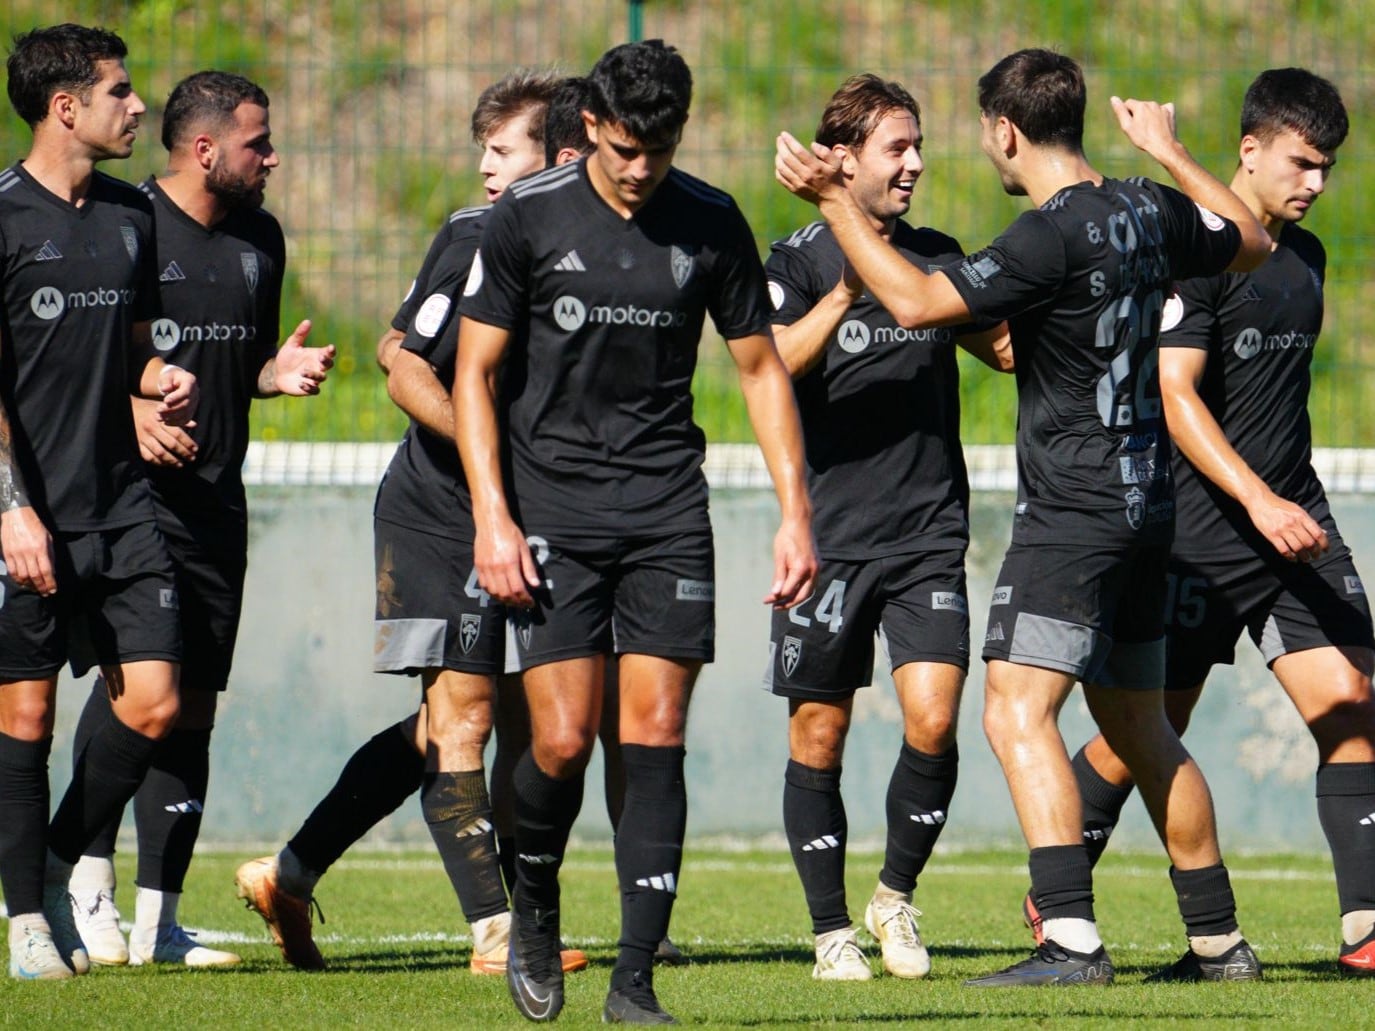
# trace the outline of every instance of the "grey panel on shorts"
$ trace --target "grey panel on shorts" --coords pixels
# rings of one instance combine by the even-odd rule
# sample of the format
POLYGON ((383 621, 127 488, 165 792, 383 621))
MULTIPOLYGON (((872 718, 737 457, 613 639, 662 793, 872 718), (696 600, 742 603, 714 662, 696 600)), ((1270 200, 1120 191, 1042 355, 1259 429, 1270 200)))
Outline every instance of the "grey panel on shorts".
POLYGON ((1268 666, 1288 651, 1274 614, 1270 614, 1266 618, 1260 639, 1257 643, 1265 662, 1268 666))
POLYGON ((1090 627, 1049 617, 1023 612, 1018 615, 1009 649, 1008 662, 1058 670, 1086 679, 1102 662, 1110 642, 1090 627))
POLYGON ((445 619, 418 618, 410 619, 375 620, 374 672, 393 672, 424 669, 438 669, 444 667, 446 632, 449 625, 445 619))
POLYGON ((1091 682, 1103 687, 1127 690, 1156 690, 1162 688, 1165 680, 1165 642, 1163 638, 1156 641, 1114 644, 1097 675, 1091 682))

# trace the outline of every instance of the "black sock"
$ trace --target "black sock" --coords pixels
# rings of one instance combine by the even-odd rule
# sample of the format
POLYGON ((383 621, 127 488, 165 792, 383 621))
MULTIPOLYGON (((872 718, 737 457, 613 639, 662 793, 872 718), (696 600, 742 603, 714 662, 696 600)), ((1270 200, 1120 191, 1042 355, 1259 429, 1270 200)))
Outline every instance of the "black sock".
POLYGON ((402 723, 398 723, 375 735, 350 757, 336 783, 315 808, 287 845, 310 871, 321 875, 353 844, 421 787, 425 759, 417 752, 402 723))
POLYGON ((887 888, 910 894, 915 888, 916 881, 945 825, 949 806, 955 790, 958 772, 958 749, 953 747, 941 755, 930 755, 914 749, 904 740, 891 777, 886 800, 887 838, 884 863, 879 878, 887 888))
MULTIPOLYGON (((72 756, 74 762, 82 754, 99 727, 112 717, 112 708, 109 697, 108 688, 103 676, 97 674, 91 691, 78 719, 74 735, 72 756)), ((115 853, 117 837, 124 813, 122 808, 112 819, 102 826, 83 854, 105 857, 112 857, 115 853)))
POLYGON ((1094 920, 1092 878, 1092 867, 1084 845, 1067 845, 1034 848, 1030 851, 1029 864, 1032 898, 1043 920, 1066 918, 1094 920))
POLYGON ((802 883, 815 935, 850 926, 844 884, 847 818, 840 790, 841 769, 821 770, 790 760, 786 768, 783 801, 784 826, 794 863, 802 883))
POLYGON ((507 911, 507 899, 497 858, 491 808, 484 771, 480 769, 474 771, 426 773, 421 791, 422 811, 464 915, 470 925, 482 919, 507 911))
POLYGON ((508 897, 514 894, 516 879, 516 856, 514 835, 503 837, 497 837, 496 842, 497 855, 502 877, 508 897))
POLYGON ((0 887, 10 916, 41 912, 47 842, 47 823, 50 803, 48 761, 52 743, 51 736, 38 741, 25 741, 0 733, 0 887))
POLYGON ((558 877, 572 826, 580 810, 583 798, 584 772, 580 771, 567 780, 556 780, 542 771, 534 760, 532 752, 528 749, 518 762, 513 775, 516 815, 517 889, 512 894, 512 906, 526 916, 537 910, 558 910, 560 893, 558 877))
POLYGON ((1133 792, 1133 786, 1120 787, 1107 781, 1093 768, 1086 755, 1085 749, 1081 748, 1074 756, 1071 763, 1082 801, 1083 819, 1083 840, 1092 866, 1096 864, 1107 846, 1108 841, 1120 818, 1121 810, 1133 792))
POLYGON ((615 840, 615 859, 621 895, 621 931, 618 956, 611 978, 612 990, 627 986, 636 970, 646 975, 651 970, 654 952, 667 933, 680 873, 687 812, 687 800, 683 769, 685 748, 624 744, 622 750, 625 784, 624 807, 615 840))
POLYGON ((1375 909, 1375 763, 1330 763, 1320 767, 1317 773, 1317 805, 1320 821, 1332 855, 1341 913, 1375 909))
POLYGON ((1176 892, 1179 910, 1186 927, 1186 934, 1191 937, 1228 934, 1239 929, 1235 914, 1236 905, 1227 870, 1221 862, 1213 866, 1185 871, 1170 868, 1170 877, 1176 892))
POLYGON ((136 884, 141 887, 180 894, 200 829, 209 773, 210 729, 191 730, 175 729, 159 743, 150 766, 134 797, 134 807, 138 838, 138 866, 136 884))
POLYGON ((49 826, 48 847, 59 860, 74 864, 104 826, 128 803, 143 780, 159 742, 128 727, 112 713, 109 719, 96 730, 87 746, 74 763, 73 778, 49 826))

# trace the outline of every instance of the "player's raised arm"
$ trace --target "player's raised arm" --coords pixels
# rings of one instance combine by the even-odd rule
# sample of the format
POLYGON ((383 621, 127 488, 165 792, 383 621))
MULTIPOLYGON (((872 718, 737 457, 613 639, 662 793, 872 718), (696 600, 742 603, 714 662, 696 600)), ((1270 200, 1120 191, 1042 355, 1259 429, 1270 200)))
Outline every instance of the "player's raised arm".
POLYGON ((1113 97, 1111 103, 1121 129, 1132 143, 1159 162, 1174 179, 1184 193, 1197 204, 1233 222, 1242 235, 1242 243, 1228 271, 1248 271, 1260 265, 1270 254, 1273 242, 1251 210, 1223 183, 1196 162, 1175 134, 1174 104, 1113 97))
POLYGON ((281 395, 306 396, 317 394, 334 363, 336 352, 334 345, 319 347, 306 347, 305 343, 311 330, 311 320, 303 320, 288 337, 274 356, 268 359, 261 368, 256 387, 256 396, 269 397, 281 395))

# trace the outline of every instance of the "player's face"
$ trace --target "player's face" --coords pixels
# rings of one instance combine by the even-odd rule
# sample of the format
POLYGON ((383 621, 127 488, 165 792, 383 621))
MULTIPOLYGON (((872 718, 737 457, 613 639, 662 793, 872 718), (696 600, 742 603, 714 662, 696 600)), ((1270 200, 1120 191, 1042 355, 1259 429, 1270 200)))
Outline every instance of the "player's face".
POLYGON ((603 197, 631 215, 645 204, 670 170, 679 139, 650 145, 639 140, 614 123, 600 122, 588 112, 583 113, 595 149, 589 160, 589 172, 603 197))
POLYGON ((132 151, 140 116, 146 112, 146 107, 133 89, 121 59, 105 59, 97 62, 98 81, 91 87, 88 96, 75 105, 74 133, 97 160, 109 158, 127 158, 132 151))
POLYGON ((479 169, 483 179, 488 202, 495 202, 510 184, 524 176, 544 168, 543 145, 530 138, 530 113, 522 113, 503 123, 491 132, 485 141, 479 169))
POLYGON ((922 137, 916 118, 908 111, 892 111, 881 118, 862 147, 849 153, 847 162, 853 171, 848 187, 860 207, 876 221, 886 222, 904 215, 909 210, 916 181, 924 168, 920 153, 922 137))
POLYGON ((234 207, 261 207, 268 175, 281 162, 272 144, 267 108, 254 103, 243 102, 233 111, 234 127, 215 139, 215 156, 206 181, 207 189, 234 207))
POLYGON ((1276 221, 1293 222, 1301 221, 1323 190, 1336 158, 1332 152, 1322 151, 1305 142, 1301 136, 1290 130, 1284 130, 1264 144, 1250 136, 1243 139, 1241 147, 1242 160, 1250 175, 1250 186, 1261 205, 1265 216, 1276 221))

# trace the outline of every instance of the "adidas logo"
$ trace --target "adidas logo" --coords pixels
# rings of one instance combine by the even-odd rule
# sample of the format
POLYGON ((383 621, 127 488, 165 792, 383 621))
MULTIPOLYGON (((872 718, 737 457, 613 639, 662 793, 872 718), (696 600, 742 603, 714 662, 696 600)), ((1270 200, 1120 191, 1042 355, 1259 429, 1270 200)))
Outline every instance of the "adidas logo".
POLYGON ((1260 293, 1254 283, 1250 283, 1240 299, 1246 302, 1261 302, 1263 299, 1260 293))
POLYGON ((494 828, 493 824, 483 817, 478 819, 462 828, 456 832, 455 837, 460 838, 474 836, 472 837, 481 836, 493 832, 494 828))
POLYGON ((661 875, 657 875, 646 878, 641 878, 636 881, 637 886, 668 892, 676 895, 676 878, 672 872, 661 875))
POLYGON ((51 240, 47 240, 34 256, 34 260, 40 262, 56 260, 63 258, 62 254, 54 245, 51 240))
POLYGON ((841 847, 841 843, 839 839, 832 835, 824 835, 804 845, 802 850, 805 852, 818 851, 841 847))
POLYGON ((986 633, 985 642, 1000 641, 1005 641, 1005 636, 1002 624, 1000 622, 990 626, 986 633))
POLYGON ((191 799, 184 802, 168 805, 164 807, 165 811, 184 815, 203 812, 203 803, 199 800, 195 799, 191 799))
POLYGON ((180 268, 175 260, 172 260, 159 276, 159 282, 169 282, 182 281, 187 278, 180 268))
POLYGON ((559 858, 549 854, 518 854, 518 858, 523 862, 533 865, 552 865, 559 863, 559 858))
POLYGON ((946 813, 943 811, 936 811, 910 814, 909 820, 930 826, 938 826, 943 825, 946 821, 946 813))
POLYGON ((1107 841, 1112 831, 1112 828, 1094 828, 1090 829, 1085 829, 1082 833, 1083 839, 1087 841, 1107 841))
POLYGON ((1375 825, 1375 811, 1366 817, 1360 820, 1359 824, 1363 826, 1370 826, 1375 825))
POLYGON ((570 250, 554 267, 554 271, 573 272, 585 272, 586 268, 575 250, 570 250))

